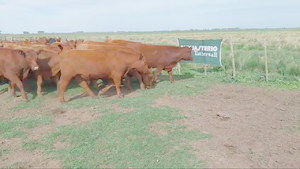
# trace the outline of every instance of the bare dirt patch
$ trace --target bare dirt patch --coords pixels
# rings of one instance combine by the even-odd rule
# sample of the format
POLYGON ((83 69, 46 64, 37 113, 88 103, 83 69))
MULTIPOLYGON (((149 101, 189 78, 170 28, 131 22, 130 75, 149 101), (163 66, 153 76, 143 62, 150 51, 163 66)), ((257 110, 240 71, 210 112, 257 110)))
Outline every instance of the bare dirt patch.
POLYGON ((199 150, 193 153, 198 157, 207 161, 208 167, 217 168, 229 168, 236 167, 241 168, 250 167, 255 168, 264 167, 279 168, 300 167, 300 131, 299 127, 300 123, 300 92, 290 91, 282 91, 235 85, 222 85, 224 84, 211 87, 204 95, 189 97, 172 97, 166 96, 156 101, 156 107, 161 105, 178 108, 187 118, 177 122, 181 124, 186 125, 188 129, 195 129, 205 133, 209 133, 213 135, 212 139, 204 140, 190 143, 199 150))
POLYGON ((9 154, 4 156, 1 158, 0 159, 0 168, 8 167, 15 168, 61 168, 62 166, 60 161, 56 159, 54 159, 50 156, 45 155, 41 153, 38 151, 27 151, 17 150, 19 151, 14 151, 9 153, 9 154))
POLYGON ((51 124, 47 125, 39 126, 35 128, 26 130, 26 131, 29 135, 28 136, 29 139, 37 140, 41 138, 43 136, 49 133, 55 129, 60 126, 69 125, 77 125, 85 123, 90 121, 94 119, 99 116, 101 115, 96 113, 91 112, 87 109, 89 108, 84 108, 76 110, 66 110, 58 108, 57 108, 47 112, 53 115, 52 122, 51 124))

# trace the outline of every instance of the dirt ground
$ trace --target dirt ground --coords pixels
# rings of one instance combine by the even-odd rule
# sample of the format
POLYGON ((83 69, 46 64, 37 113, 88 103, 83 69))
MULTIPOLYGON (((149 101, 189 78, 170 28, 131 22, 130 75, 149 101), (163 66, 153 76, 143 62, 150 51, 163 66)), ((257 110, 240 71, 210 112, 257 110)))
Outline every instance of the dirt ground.
MULTIPOLYGON (((221 84, 210 87, 208 91, 203 95, 196 96, 176 97, 165 96, 156 100, 156 106, 166 106, 179 109, 179 111, 188 118, 175 122, 184 125, 189 129, 211 134, 212 138, 199 141, 189 143, 199 151, 191 152, 195 154, 198 158, 207 162, 207 167, 214 168, 246 168, 276 167, 283 168, 300 167, 300 92, 290 91, 282 91, 227 84, 221 84)), ((0 156, 0 168, 9 165, 12 167, 35 167, 60 168, 62 165, 60 161, 55 159, 50 156, 37 151, 24 151, 22 148, 22 140, 19 138, 0 140, 0 149, 10 149, 11 151, 7 154, 0 156)), ((54 123, 25 131, 31 140, 39 140, 43 135, 52 131, 60 125, 77 125, 81 123, 85 123, 95 118, 96 114, 86 113, 89 109, 79 109, 75 112, 63 111, 55 108, 47 113, 53 114, 54 123)), ((16 116, 22 116, 27 112, 11 113, 9 117, 16 116)), ((58 143, 53 146, 63 148, 69 146, 58 143)), ((1 96, 2 99, 8 96, 8 91, 1 96)), ((1 111, 9 105, 3 105, 1 111)), ((56 98, 53 98, 53 102, 57 102, 56 98)), ((114 109, 120 109, 116 105, 114 109)), ((1 120, 6 117, 0 117, 1 120)), ((164 131, 156 131, 159 133, 164 131)))
POLYGON ((193 153, 199 158, 205 160, 209 168, 259 168, 264 167, 273 168, 277 167, 282 168, 294 168, 300 166, 300 92, 290 91, 282 91, 234 85, 226 85, 222 84, 211 87, 205 94, 197 97, 171 97, 167 96, 157 100, 157 105, 161 105, 178 108, 188 118, 177 122, 187 126, 188 129, 195 129, 201 132, 212 134, 213 138, 191 143, 195 147, 199 150, 193 153))

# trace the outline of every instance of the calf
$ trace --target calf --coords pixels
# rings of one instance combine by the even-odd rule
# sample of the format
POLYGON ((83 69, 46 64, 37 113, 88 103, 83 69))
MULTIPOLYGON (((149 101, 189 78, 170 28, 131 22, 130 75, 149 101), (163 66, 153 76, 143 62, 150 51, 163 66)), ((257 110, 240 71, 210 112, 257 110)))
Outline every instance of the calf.
POLYGON ((24 101, 28 101, 27 97, 24 90, 22 81, 20 80, 20 76, 23 75, 22 80, 26 78, 28 75, 30 69, 32 70, 36 70, 38 69, 37 58, 37 54, 35 51, 31 50, 20 50, 16 49, 0 48, 0 77, 4 77, 10 80, 10 89, 12 96, 16 97, 15 90, 15 84, 20 90, 21 94, 24 101))

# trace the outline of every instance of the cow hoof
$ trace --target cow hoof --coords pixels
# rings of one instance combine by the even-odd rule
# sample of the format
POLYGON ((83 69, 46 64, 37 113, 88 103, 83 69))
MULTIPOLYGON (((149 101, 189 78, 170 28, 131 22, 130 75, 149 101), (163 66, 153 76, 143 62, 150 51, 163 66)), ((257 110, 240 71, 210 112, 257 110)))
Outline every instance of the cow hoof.
POLYGON ((43 95, 42 94, 38 94, 38 97, 42 97, 43 95))
POLYGON ((28 102, 30 100, 26 99, 22 99, 23 102, 28 102))

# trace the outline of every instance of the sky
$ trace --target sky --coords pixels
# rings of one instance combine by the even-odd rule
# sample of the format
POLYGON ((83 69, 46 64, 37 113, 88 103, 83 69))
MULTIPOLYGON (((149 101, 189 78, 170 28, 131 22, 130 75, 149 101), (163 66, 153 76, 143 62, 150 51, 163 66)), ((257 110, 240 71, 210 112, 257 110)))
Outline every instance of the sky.
POLYGON ((21 33, 26 30, 33 34, 40 30, 49 33, 64 33, 80 31, 89 32, 139 31, 179 30, 200 29, 229 28, 233 28, 237 27, 242 28, 291 28, 300 27, 300 0, 0 0, 0 30, 4 33, 21 33))

